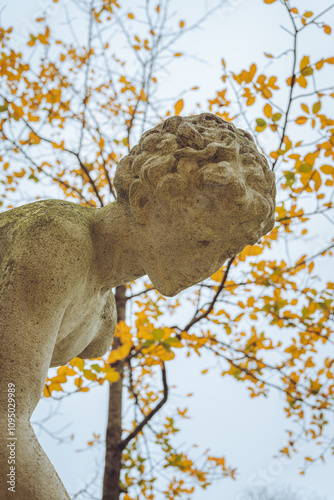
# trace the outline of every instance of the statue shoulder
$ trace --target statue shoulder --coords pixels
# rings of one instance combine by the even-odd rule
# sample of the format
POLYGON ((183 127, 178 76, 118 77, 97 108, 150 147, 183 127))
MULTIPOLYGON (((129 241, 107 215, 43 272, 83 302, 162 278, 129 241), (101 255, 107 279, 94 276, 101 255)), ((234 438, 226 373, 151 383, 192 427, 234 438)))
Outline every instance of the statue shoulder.
POLYGON ((81 267, 86 266, 92 258, 93 252, 89 220, 74 204, 54 200, 49 200, 45 202, 35 203, 14 209, 2 214, 0 228, 1 238, 5 246, 5 253, 10 259, 23 260, 28 264, 40 266, 45 266, 45 270, 52 267, 68 271, 74 271, 73 265, 76 269, 81 261, 81 267))

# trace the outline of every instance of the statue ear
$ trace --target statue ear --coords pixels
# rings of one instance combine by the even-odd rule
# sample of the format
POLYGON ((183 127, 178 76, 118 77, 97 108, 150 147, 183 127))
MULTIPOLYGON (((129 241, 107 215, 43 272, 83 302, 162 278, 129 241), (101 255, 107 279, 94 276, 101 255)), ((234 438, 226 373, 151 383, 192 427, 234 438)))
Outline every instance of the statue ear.
POLYGON ((147 220, 147 210, 148 206, 147 206, 149 199, 149 193, 147 188, 141 180, 137 179, 133 181, 130 188, 129 197, 131 211, 134 217, 139 224, 145 224, 147 220))

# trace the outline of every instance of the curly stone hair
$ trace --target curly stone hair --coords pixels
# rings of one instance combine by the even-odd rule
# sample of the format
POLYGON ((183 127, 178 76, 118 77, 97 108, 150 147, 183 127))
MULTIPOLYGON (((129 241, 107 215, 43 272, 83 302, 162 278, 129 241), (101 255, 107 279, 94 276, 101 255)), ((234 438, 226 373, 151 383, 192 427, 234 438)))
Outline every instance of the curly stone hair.
POLYGON ((248 132, 238 128, 214 114, 203 113, 198 115, 185 117, 175 116, 167 119, 142 135, 138 145, 134 146, 128 155, 122 158, 117 168, 114 182, 119 202, 130 207, 130 194, 132 185, 139 184, 145 189, 159 196, 167 192, 172 199, 178 197, 185 199, 193 194, 191 186, 201 189, 207 187, 214 190, 224 191, 224 203, 232 210, 243 203, 242 199, 261 196, 264 208, 261 226, 269 231, 273 227, 275 203, 275 177, 266 159, 258 150, 252 136, 248 132))

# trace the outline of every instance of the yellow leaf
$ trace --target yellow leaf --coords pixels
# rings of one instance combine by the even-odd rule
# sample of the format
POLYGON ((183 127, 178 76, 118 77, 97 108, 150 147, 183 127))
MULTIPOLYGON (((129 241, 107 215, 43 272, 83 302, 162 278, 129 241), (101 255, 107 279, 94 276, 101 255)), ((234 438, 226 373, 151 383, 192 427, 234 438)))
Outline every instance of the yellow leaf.
POLYGON ((132 13, 128 13, 128 18, 133 19, 134 19, 134 14, 132 13))
POLYGON ((264 113, 267 118, 270 118, 272 115, 272 107, 268 104, 266 104, 263 109, 264 113))
POLYGON ((183 28, 185 24, 184 21, 180 21, 179 26, 181 27, 179 28, 183 28))
POLYGON ((305 113, 309 114, 309 109, 307 105, 305 104, 301 104, 301 107, 305 113))
POLYGON ((84 377, 88 380, 91 380, 95 381, 97 379, 97 375, 90 370, 83 370, 84 377))
POLYGON ((20 178, 21 178, 25 175, 26 171, 23 169, 19 172, 14 172, 14 176, 20 178))
POLYGON ((46 397, 50 397, 51 395, 49 389, 47 385, 44 385, 43 391, 43 395, 46 397))
POLYGON ((68 380, 67 379, 65 375, 58 375, 54 377, 50 380, 54 383, 58 383, 59 384, 64 383, 68 380))
POLYGON ((85 363, 83 359, 77 357, 70 361, 72 366, 76 366, 81 372, 83 370, 84 366, 85 363))
POLYGON ((309 56, 304 56, 301 61, 300 64, 300 69, 301 71, 305 68, 309 66, 310 62, 310 60, 309 56))
POLYGON ((143 90, 142 88, 140 94, 140 98, 142 101, 146 101, 147 99, 147 97, 144 91, 143 90))
POLYGON ((120 377, 120 375, 117 371, 113 370, 109 372, 105 375, 105 380, 106 380, 112 383, 118 381, 120 377))
POLYGON ((13 114, 15 119, 21 119, 24 114, 23 109, 18 106, 12 102, 11 105, 12 108, 14 113, 13 114))
POLYGON ((40 143, 40 138, 35 133, 31 131, 29 137, 29 143, 33 145, 36 145, 40 143))
POLYGON ((322 59, 320 60, 315 64, 315 68, 318 70, 320 70, 323 66, 325 62, 325 61, 326 60, 322 59))
POLYGON ((247 305, 248 307, 252 307, 254 305, 255 301, 254 297, 249 297, 247 300, 247 305))
POLYGON ((177 101, 174 107, 175 112, 175 116, 178 116, 182 110, 184 105, 183 99, 181 99, 177 101))
POLYGON ((81 388, 83 381, 81 377, 77 377, 79 378, 75 379, 75 382, 74 382, 77 387, 80 388, 81 388))
POLYGON ((322 183, 322 180, 320 175, 318 171, 315 171, 312 177, 312 179, 314 182, 315 187, 315 191, 318 191, 322 183))
POLYGON ((71 368, 67 365, 65 365, 58 368, 57 373, 59 375, 68 375, 70 376, 77 375, 77 372, 71 368))
POLYGON ((334 178, 334 167, 330 165, 324 165, 320 167, 320 170, 324 173, 328 175, 333 175, 334 178))
POLYGON ((49 387, 50 394, 53 390, 56 391, 62 392, 63 390, 60 384, 58 383, 53 383, 53 382, 49 385, 48 389, 49 387))
POLYGON ((305 116, 299 116, 295 121, 296 123, 300 125, 304 124, 307 120, 307 117, 305 116))
POLYGON ((245 249, 238 255, 239 260, 243 261, 245 260, 247 256, 254 256, 259 255, 263 252, 263 248, 259 246, 255 245, 249 245, 245 247, 245 249))
POLYGON ((311 273, 313 269, 315 264, 313 263, 315 262, 311 262, 308 266, 309 275, 311 273))
POLYGON ((321 102, 319 101, 317 102, 313 105, 312 110, 313 114, 317 114, 318 112, 319 110, 320 112, 321 106, 321 102))
POLYGON ((304 11, 306 12, 302 15, 306 18, 312 17, 313 13, 312 11, 304 11))

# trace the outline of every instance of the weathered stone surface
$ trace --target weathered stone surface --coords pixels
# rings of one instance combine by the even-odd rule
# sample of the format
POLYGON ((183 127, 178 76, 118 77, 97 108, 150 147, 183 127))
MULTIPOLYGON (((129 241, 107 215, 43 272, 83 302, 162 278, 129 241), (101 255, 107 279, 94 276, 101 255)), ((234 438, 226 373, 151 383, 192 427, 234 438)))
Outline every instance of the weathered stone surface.
POLYGON ((139 142, 119 164, 115 179, 118 201, 100 209, 93 209, 58 200, 41 201, 13 209, 0 215, 0 286, 1 398, 0 432, 1 438, 1 492, 8 492, 3 498, 11 498, 6 485, 8 468, 6 448, 7 438, 7 383, 14 383, 16 389, 17 437, 16 488, 17 498, 48 500, 52 497, 60 500, 69 498, 62 484, 39 444, 29 424, 31 415, 40 398, 49 367, 65 364, 75 356, 86 358, 102 356, 109 348, 116 322, 114 298, 111 289, 147 274, 156 288, 164 295, 171 296, 213 274, 228 259, 272 229, 274 222, 275 194, 275 179, 264 156, 259 153, 251 136, 215 115, 207 114, 188 117, 173 117, 144 133, 139 142))
POLYGON ((146 262, 145 269, 155 286, 165 295, 172 295, 189 286, 205 279, 224 263, 226 259, 240 252, 246 245, 256 243, 260 237, 272 229, 274 222, 275 196, 275 177, 265 157, 259 152, 251 135, 215 115, 206 113, 188 117, 172 117, 143 134, 138 144, 121 160, 116 173, 115 182, 120 204, 144 229, 149 228, 152 236, 146 250, 150 257, 146 262))

